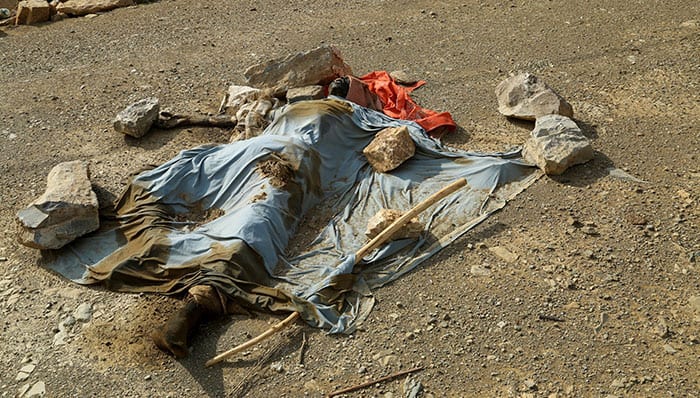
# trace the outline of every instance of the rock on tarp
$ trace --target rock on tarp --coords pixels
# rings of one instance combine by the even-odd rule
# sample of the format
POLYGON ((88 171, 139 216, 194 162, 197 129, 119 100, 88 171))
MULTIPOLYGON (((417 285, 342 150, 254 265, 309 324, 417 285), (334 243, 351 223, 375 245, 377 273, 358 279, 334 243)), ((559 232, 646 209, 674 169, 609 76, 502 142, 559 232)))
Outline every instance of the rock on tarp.
POLYGON ((343 59, 338 49, 332 46, 322 46, 315 49, 289 56, 283 59, 274 60, 249 67, 244 73, 248 85, 261 88, 274 88, 275 93, 282 93, 291 88, 313 85, 326 85, 336 78, 352 74, 351 68, 343 59))
MULTIPOLYGON (((369 239, 373 239, 375 237, 403 215, 403 212, 395 209, 382 209, 369 219, 365 233, 365 234, 369 239)), ((388 240, 396 240, 408 238, 415 238, 419 237, 424 228, 424 227, 416 217, 414 217, 405 224, 392 235, 388 240)))
POLYGON ((99 228, 98 201, 89 181, 87 164, 81 161, 73 161, 59 164, 50 171, 47 180, 47 188, 44 194, 26 208, 17 213, 21 228, 19 238, 20 242, 27 246, 39 249, 59 249, 76 238, 99 228))
POLYGON ((377 171, 383 173, 390 171, 398 167, 405 161, 413 156, 415 152, 415 146, 406 126, 392 128, 387 128, 377 133, 373 141, 363 149, 363 153, 372 167, 377 171))
POLYGON ((66 0, 59 3, 57 7, 58 12, 73 16, 79 16, 101 12, 109 11, 118 8, 136 5, 135 0, 66 0))
POLYGON ((516 153, 488 155, 451 151, 429 137, 417 123, 395 119, 338 98, 296 102, 281 109, 262 135, 224 145, 198 147, 181 152, 176 158, 135 178, 116 206, 118 227, 77 239, 47 266, 77 282, 86 284, 104 282, 110 290, 145 291, 177 294, 197 285, 213 286, 224 297, 268 311, 299 311, 304 321, 333 333, 350 332, 368 315, 374 301, 371 290, 397 279, 488 217, 542 174, 518 158, 516 153), (369 217, 383 208, 409 209, 459 178, 466 178, 469 184, 416 217, 427 228, 420 238, 391 241, 364 258, 356 269, 354 254, 366 241, 365 231, 369 217), (405 126, 416 146, 416 154, 390 173, 376 173, 361 152, 382 128, 405 126), (318 205, 328 208, 326 229, 297 257, 286 257, 286 247, 307 213, 316 211, 318 205))
POLYGON ((584 163, 592 159, 593 151, 589 140, 582 132, 574 121, 567 117, 559 115, 547 115, 537 118, 533 132, 523 147, 522 154, 524 159, 535 164, 547 174, 554 175, 562 174, 568 168, 573 165, 584 163))
POLYGON ((527 120, 534 120, 540 116, 550 114, 558 114, 569 117, 573 117, 573 110, 570 104, 555 92, 536 76, 529 73, 524 73, 511 77, 501 82, 495 89, 499 105, 499 112, 504 115, 510 117, 527 120))

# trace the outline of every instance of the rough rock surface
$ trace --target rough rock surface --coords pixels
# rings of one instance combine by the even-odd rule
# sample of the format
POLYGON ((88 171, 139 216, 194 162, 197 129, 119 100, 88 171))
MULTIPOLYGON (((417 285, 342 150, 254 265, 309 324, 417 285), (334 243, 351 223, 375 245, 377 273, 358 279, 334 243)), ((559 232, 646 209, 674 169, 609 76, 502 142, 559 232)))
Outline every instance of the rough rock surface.
POLYGON ((384 173, 396 168, 405 161, 414 155, 415 151, 415 147, 406 126, 391 128, 385 128, 378 133, 369 145, 363 149, 363 153, 369 162, 376 171, 384 173))
POLYGON ((146 134, 154 122, 157 120, 160 109, 159 99, 151 97, 139 101, 130 105, 119 113, 116 117, 113 123, 114 129, 118 132, 138 138, 146 134))
POLYGON ((47 180, 47 188, 44 194, 26 208, 18 212, 18 216, 21 227, 19 238, 21 243, 27 246, 39 249, 58 249, 78 237, 95 230, 99 227, 98 206, 97 198, 91 187, 86 163, 82 161, 72 161, 58 164, 50 172, 47 180))
POLYGON ((292 88, 288 89, 286 96, 289 103, 306 100, 310 100, 321 99, 325 97, 324 92, 323 86, 317 85, 312 85, 308 86, 292 88))
POLYGON ((48 21, 50 17, 50 6, 45 0, 24 0, 19 2, 17 8, 16 25, 25 24, 33 24, 48 21))
MULTIPOLYGON (((396 220, 404 214, 401 211, 392 209, 382 209, 369 219, 365 235, 370 239, 374 238, 396 220)), ((389 240, 394 240, 408 238, 414 238, 419 237, 424 228, 424 227, 417 218, 412 218, 408 223, 403 226, 393 234, 389 240)))
POLYGON ((557 114, 569 117, 573 117, 573 110, 571 105, 536 76, 529 73, 524 73, 511 77, 501 82, 496 89, 496 93, 499 105, 499 112, 505 116, 528 120, 534 120, 540 116, 550 114, 557 114))
POLYGON ((554 175, 562 174, 569 167, 578 164, 584 163, 592 159, 593 151, 589 140, 583 134, 575 122, 567 117, 559 115, 547 115, 538 118, 530 137, 524 145, 522 153, 526 160, 535 164, 547 174, 554 175))
POLYGON ((81 16, 101 12, 109 11, 118 8, 131 6, 136 4, 134 0, 68 0, 59 3, 57 7, 57 11, 72 16, 81 16))
POLYGON ((346 64, 337 48, 330 46, 322 46, 312 50, 295 54, 282 59, 273 60, 268 62, 251 66, 244 73, 248 85, 264 88, 275 88, 276 93, 284 92, 291 88, 312 85, 325 85, 338 77, 352 74, 351 66, 346 64))

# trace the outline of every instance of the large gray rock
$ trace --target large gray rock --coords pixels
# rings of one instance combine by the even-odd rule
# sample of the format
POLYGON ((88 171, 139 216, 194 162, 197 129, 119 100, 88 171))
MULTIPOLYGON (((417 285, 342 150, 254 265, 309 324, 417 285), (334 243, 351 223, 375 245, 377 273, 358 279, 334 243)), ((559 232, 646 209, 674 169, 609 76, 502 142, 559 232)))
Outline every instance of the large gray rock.
POLYGON ((66 0, 57 4, 57 11, 72 16, 79 16, 101 12, 109 11, 117 8, 131 6, 136 4, 134 0, 66 0))
POLYGON ((18 217, 21 227, 19 237, 21 243, 32 248, 43 249, 58 249, 80 236, 98 229, 99 225, 98 202, 89 180, 87 164, 81 161, 73 161, 59 164, 50 171, 47 180, 47 189, 38 199, 24 209, 18 212, 18 217))
POLYGON ((535 164, 547 174, 552 175, 560 175, 570 166, 587 162, 593 158, 593 150, 590 143, 574 121, 567 117, 559 115, 546 115, 537 118, 534 129, 531 134, 531 138, 526 141, 523 147, 522 154, 524 159, 535 164))
POLYGON ((160 109, 159 99, 151 97, 139 101, 130 105, 119 113, 116 117, 113 123, 114 129, 118 132, 138 138, 146 134, 158 117, 160 109))
POLYGON ((405 125, 400 127, 392 127, 386 128, 377 133, 374 139, 363 149, 363 153, 373 168, 377 171, 383 173, 387 172, 396 168, 405 161, 413 156, 415 152, 415 145, 405 125))
POLYGON ((499 105, 499 112, 504 115, 510 117, 527 120, 535 120, 537 117, 549 114, 557 114, 573 118, 573 110, 570 104, 555 92, 537 77, 529 73, 523 73, 509 78, 501 82, 495 90, 499 105))
POLYGON ((314 85, 325 85, 338 77, 352 74, 351 67, 345 63, 338 49, 331 46, 323 46, 312 50, 289 56, 283 59, 274 60, 249 67, 244 73, 248 85, 263 88, 274 88, 276 94, 285 92, 290 88, 314 85))

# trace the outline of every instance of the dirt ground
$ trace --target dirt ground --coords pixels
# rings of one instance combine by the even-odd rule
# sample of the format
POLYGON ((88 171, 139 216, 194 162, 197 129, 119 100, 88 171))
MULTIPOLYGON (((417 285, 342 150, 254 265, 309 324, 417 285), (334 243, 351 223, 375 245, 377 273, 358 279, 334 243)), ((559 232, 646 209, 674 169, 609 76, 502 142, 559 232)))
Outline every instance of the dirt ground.
MULTIPOLYGON (((423 385, 424 397, 517 396, 529 397, 700 396, 700 241, 699 237, 700 153, 700 2, 695 0, 517 1, 269 1, 162 0, 91 17, 0 30, 0 325, 0 397, 13 397, 29 389, 52 397, 77 396, 170 397, 188 396, 315 397, 412 367, 424 367, 412 377, 423 385), (206 325, 186 360, 177 361, 156 350, 147 334, 177 306, 179 300, 151 295, 128 295, 77 286, 41 268, 41 254, 16 243, 16 212, 43 192, 48 171, 60 161, 86 160, 103 206, 121 192, 130 173, 148 165, 162 163, 181 150, 207 142, 227 142, 229 131, 199 128, 153 132, 139 141, 114 132, 110 121, 127 103, 156 95, 164 106, 179 112, 215 113, 228 84, 244 82, 243 71, 251 64, 322 45, 335 44, 356 73, 403 69, 429 83, 414 94, 425 107, 452 112, 461 129, 444 141, 468 150, 499 151, 523 144, 532 126, 510 122, 498 114, 494 87, 512 72, 527 71, 537 74, 574 105, 575 118, 593 140, 595 159, 556 178, 543 177, 490 219, 402 279, 375 292, 379 303, 364 326, 351 336, 332 336, 302 325, 217 367, 204 369, 205 360, 265 330, 279 316, 233 317, 206 325), (90 317, 81 321, 70 315, 87 310, 90 317), (499 248, 519 256, 513 262, 499 248)), ((404 397, 404 377, 345 395, 349 397, 404 397)))

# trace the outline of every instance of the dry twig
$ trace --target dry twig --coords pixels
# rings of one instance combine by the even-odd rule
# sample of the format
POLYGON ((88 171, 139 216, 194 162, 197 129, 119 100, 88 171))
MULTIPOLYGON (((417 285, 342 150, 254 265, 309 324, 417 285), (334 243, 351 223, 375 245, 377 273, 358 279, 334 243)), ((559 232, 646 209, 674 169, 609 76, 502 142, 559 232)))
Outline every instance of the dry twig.
POLYGON ((327 395, 326 398, 330 398, 346 393, 358 390, 382 382, 391 380, 398 377, 418 371, 423 370, 423 366, 421 366, 407 370, 402 371, 386 376, 382 377, 378 379, 366 382, 353 386, 332 392, 327 395))

